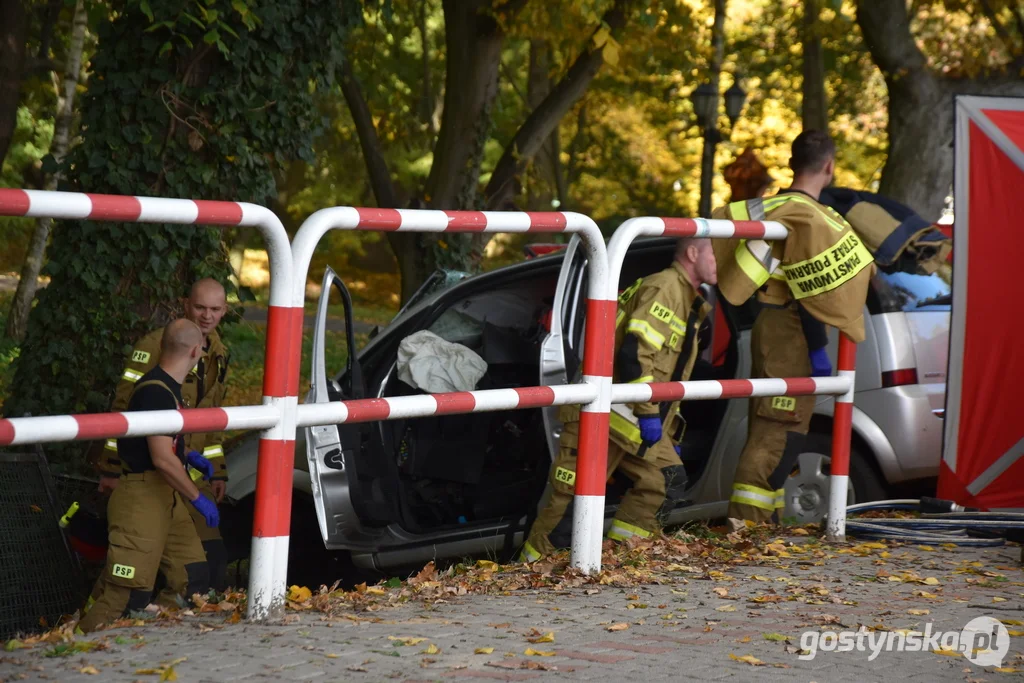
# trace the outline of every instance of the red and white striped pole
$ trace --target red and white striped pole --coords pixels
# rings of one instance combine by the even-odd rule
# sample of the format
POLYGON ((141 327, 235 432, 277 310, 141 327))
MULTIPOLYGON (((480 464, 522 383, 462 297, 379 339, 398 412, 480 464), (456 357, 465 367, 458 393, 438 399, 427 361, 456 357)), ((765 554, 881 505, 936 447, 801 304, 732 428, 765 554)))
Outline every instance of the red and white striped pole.
POLYGON ((827 519, 826 538, 831 541, 845 541, 847 497, 848 491, 853 409, 854 403, 856 355, 857 344, 840 332, 838 350, 837 376, 848 379, 849 386, 846 392, 836 397, 834 406, 830 484, 829 510, 827 519))

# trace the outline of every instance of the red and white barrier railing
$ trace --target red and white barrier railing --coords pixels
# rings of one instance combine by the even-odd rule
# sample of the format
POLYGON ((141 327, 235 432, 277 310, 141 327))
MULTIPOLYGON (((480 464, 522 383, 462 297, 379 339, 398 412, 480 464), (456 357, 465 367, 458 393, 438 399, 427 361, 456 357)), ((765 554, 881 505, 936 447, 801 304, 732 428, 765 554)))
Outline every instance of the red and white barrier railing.
MULTIPOLYGON (((301 309, 305 296, 305 281, 312 255, 322 236, 332 229, 414 232, 519 232, 560 232, 580 234, 589 264, 586 339, 582 362, 584 386, 533 387, 521 389, 327 403, 325 397, 319 397, 322 403, 300 407, 304 425, 309 420, 344 418, 350 421, 436 415, 440 409, 450 414, 517 407, 521 408, 582 402, 574 512, 573 538, 584 539, 573 545, 572 564, 588 572, 599 570, 604 516, 604 496, 613 346, 598 333, 615 322, 617 293, 607 294, 607 253, 603 237, 592 218, 573 212, 495 212, 383 209, 339 207, 317 211, 305 221, 293 240, 294 273, 292 305, 301 309)), ((310 462, 311 476, 315 487, 319 463, 310 462)), ((297 388, 298 366, 293 367, 289 377, 297 388)), ((302 315, 292 322, 300 336, 302 315)), ((324 520, 325 511, 319 502, 317 513, 324 520)), ((286 523, 280 529, 287 535, 286 523)), ((284 573, 274 579, 283 581, 284 573)))
MULTIPOLYGON (((819 378, 759 379, 613 385, 611 402, 664 401, 775 396, 836 395, 830 477, 830 492, 827 537, 831 540, 843 540, 845 536, 845 520, 855 378, 856 345, 845 334, 840 334, 836 377, 819 378)), ((608 244, 609 274, 605 295, 614 296, 617 292, 618 282, 625 256, 631 243, 639 236, 665 236, 722 239, 735 238, 785 240, 789 233, 781 223, 770 221, 734 221, 711 219, 694 219, 639 217, 625 221, 616 231, 608 244)), ((614 324, 607 324, 600 333, 614 339, 614 324)))
MULTIPOLYGON (((0 189, 0 215, 122 222, 192 224, 251 227, 258 229, 266 242, 271 276, 262 406, 139 413, 20 418, 0 421, 0 443, 7 437, 13 443, 66 440, 80 440, 130 435, 143 435, 256 427, 262 429, 257 476, 257 508, 270 515, 280 515, 281 496, 274 496, 274 487, 266 483, 287 476, 289 487, 286 503, 290 504, 292 457, 283 434, 294 440, 294 427, 289 433, 283 426, 289 418, 294 425, 294 411, 284 409, 296 392, 288 382, 292 364, 297 369, 301 345, 289 335, 291 318, 292 260, 288 236, 277 216, 267 209, 250 203, 8 189, 0 189)), ((266 618, 284 606, 284 584, 275 592, 259 577, 263 566, 254 564, 248 606, 250 618, 266 618)), ((260 547, 265 529, 258 519, 253 531, 253 548, 260 547)), ((287 563, 287 552, 278 564, 287 563)), ((301 335, 301 305, 299 310, 301 335)))

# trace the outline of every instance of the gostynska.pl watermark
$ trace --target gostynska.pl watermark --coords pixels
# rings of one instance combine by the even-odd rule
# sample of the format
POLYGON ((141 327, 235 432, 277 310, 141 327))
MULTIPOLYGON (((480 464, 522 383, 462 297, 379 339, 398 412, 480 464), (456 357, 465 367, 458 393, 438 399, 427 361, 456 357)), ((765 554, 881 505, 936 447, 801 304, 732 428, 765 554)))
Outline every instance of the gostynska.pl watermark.
POLYGON ((960 653, 973 664, 984 667, 1001 665, 1009 649, 1010 637, 1007 628, 997 619, 988 616, 974 618, 960 631, 934 631, 932 623, 928 623, 923 631, 869 631, 863 628, 858 631, 808 631, 801 634, 800 645, 803 651, 797 658, 804 660, 813 660, 819 652, 871 652, 867 660, 872 661, 883 652, 905 652, 945 650, 960 653))

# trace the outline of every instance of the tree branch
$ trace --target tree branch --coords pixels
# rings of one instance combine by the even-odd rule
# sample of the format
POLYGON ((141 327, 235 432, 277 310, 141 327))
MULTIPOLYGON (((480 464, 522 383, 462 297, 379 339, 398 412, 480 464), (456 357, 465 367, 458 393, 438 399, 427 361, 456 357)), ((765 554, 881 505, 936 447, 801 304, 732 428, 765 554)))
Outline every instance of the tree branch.
POLYGON ((992 26, 1001 42, 1003 43, 1009 55, 1013 58, 1017 52, 1015 42, 1004 25, 1000 22, 991 5, 989 0, 979 0, 982 11, 989 22, 992 26))
MULTIPOLYGON (((540 104, 526 119, 501 157, 484 192, 488 208, 499 206, 506 202, 514 192, 514 180, 522 165, 537 153, 568 111, 584 94, 604 62, 602 48, 592 46, 592 36, 587 39, 587 44, 563 78, 540 104)), ((632 8, 632 0, 618 0, 603 18, 603 23, 608 25, 613 36, 626 24, 627 10, 632 8)))
POLYGON ((857 7, 857 19, 873 59, 887 79, 898 78, 910 72, 927 68, 925 57, 916 44, 910 31, 910 21, 905 0, 859 0, 857 7))
POLYGON ((380 208, 396 208, 398 204, 398 195, 390 174, 368 105, 352 70, 350 61, 346 59, 342 63, 340 82, 341 89, 353 119, 376 201, 380 208))

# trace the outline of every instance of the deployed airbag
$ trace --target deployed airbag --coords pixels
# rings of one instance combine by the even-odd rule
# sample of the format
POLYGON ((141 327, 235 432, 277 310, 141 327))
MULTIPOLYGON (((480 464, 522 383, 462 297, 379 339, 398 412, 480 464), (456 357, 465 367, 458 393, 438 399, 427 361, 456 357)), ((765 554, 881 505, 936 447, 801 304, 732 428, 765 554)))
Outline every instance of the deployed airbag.
POLYGON ((399 345, 397 365, 399 379, 414 388, 429 393, 437 393, 473 390, 487 370, 487 363, 476 353, 463 345, 449 342, 426 329, 406 337, 399 345))

